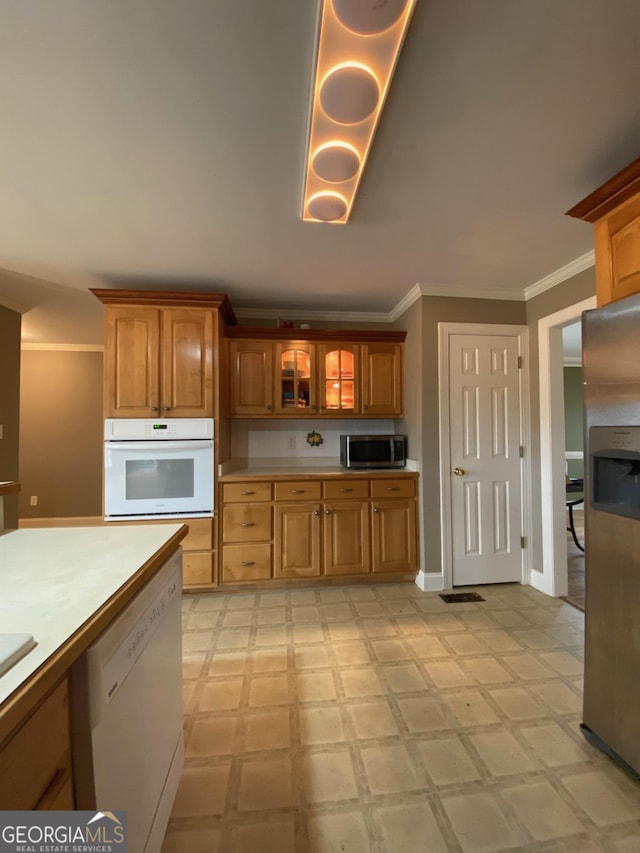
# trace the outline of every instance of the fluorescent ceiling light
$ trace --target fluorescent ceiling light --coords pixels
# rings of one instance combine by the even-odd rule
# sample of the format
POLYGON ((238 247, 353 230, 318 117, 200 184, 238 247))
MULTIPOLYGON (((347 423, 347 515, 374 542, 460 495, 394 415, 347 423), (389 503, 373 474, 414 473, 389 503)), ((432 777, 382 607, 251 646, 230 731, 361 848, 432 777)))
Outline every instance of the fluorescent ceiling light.
POLYGON ((306 221, 341 223, 347 222, 416 0, 320 0, 321 8, 306 163, 302 219, 306 221))

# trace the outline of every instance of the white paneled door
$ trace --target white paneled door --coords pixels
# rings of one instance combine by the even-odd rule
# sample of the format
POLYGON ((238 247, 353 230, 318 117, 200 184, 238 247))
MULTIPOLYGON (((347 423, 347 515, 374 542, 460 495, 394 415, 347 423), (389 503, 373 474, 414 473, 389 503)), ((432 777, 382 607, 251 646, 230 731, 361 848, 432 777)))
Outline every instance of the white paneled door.
POLYGON ((449 338, 449 407, 452 546, 452 577, 454 586, 514 581, 522 580, 521 535, 521 463, 520 452, 521 430, 520 420, 519 341, 516 335, 475 335, 453 334, 449 338))

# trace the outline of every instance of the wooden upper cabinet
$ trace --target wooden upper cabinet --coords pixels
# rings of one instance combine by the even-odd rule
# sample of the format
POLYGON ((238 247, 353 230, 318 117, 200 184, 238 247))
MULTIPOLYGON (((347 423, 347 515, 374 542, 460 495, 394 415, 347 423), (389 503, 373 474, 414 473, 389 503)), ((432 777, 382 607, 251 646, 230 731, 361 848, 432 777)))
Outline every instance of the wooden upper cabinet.
POLYGON ((159 412, 159 371, 160 313, 158 309, 122 307, 114 307, 106 309, 105 369, 105 417, 152 417, 159 412))
POLYGON ((403 408, 402 393, 402 348, 400 344, 388 343, 372 343, 363 345, 361 366, 362 374, 362 395, 361 399, 362 411, 363 415, 396 417, 402 415, 403 408))
POLYGON ((284 336, 292 330, 237 327, 225 331, 228 338, 230 415, 237 417, 277 416, 282 418, 325 417, 400 417, 402 413, 403 350, 405 332, 380 332, 321 330, 305 330, 305 338, 293 339, 284 336))
POLYGON ((273 410, 273 343, 266 341, 255 341, 241 339, 229 341, 229 397, 230 415, 262 415, 271 414, 273 410))
POLYGON ((217 382, 214 367, 217 357, 219 312, 228 323, 236 322, 225 295, 152 291, 91 290, 105 306, 105 417, 154 418, 214 417, 217 382))
POLYGON ((598 305, 604 305, 640 291, 640 157, 567 212, 570 216, 593 223, 594 231, 596 271, 596 289, 598 305))
POLYGON ((297 341, 276 344, 274 353, 275 377, 274 385, 275 391, 273 412, 277 415, 290 415, 301 416, 318 413, 317 398, 316 345, 297 341))
POLYGON ((353 414, 360 412, 360 345, 343 342, 318 344, 318 388, 320 412, 327 415, 353 414))
POLYGON ((161 325, 161 376, 160 397, 163 416, 168 417, 213 417, 213 372, 214 316, 211 311, 187 308, 183 309, 162 309, 160 313, 161 325))

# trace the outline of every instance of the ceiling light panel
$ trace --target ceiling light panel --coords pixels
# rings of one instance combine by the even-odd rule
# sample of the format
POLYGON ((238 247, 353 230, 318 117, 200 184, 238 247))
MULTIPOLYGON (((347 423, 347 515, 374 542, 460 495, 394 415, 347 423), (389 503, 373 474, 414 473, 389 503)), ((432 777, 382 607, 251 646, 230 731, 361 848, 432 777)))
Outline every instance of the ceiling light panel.
POLYGON ((347 223, 371 144, 416 0, 321 0, 321 9, 307 150, 302 217, 304 221, 347 223))

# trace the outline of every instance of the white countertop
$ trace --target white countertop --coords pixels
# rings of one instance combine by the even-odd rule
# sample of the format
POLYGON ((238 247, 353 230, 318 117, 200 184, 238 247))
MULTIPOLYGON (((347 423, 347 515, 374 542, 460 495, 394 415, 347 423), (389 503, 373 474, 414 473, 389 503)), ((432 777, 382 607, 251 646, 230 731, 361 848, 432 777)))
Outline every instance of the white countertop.
POLYGON ((0 704, 53 654, 141 568, 180 528, 182 524, 170 525, 110 526, 75 528, 46 528, 11 531, 0 537, 0 633, 31 633, 38 645, 0 678, 0 704))

